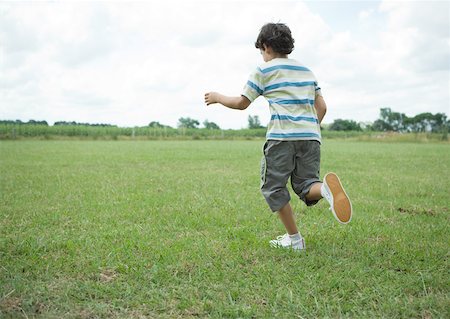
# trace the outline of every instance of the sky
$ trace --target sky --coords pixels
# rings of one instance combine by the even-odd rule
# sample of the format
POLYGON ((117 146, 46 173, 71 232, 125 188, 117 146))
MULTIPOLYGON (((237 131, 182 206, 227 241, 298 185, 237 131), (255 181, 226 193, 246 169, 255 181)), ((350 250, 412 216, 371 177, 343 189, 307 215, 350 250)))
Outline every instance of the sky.
POLYGON ((328 108, 324 123, 331 123, 336 119, 346 119, 361 122, 374 122, 379 116, 379 108, 387 107, 410 116, 425 112, 450 114, 450 1, 356 1, 212 0, 158 0, 133 2, 117 1, 28 1, 0 2, 0 120, 46 120, 50 125, 57 121, 73 121, 86 123, 106 123, 121 126, 146 126, 153 120, 176 128, 179 117, 190 117, 202 123, 207 119, 225 129, 238 129, 248 126, 248 115, 257 116, 265 126, 270 117, 267 101, 261 96, 244 111, 231 110, 217 104, 208 106, 204 105, 204 93, 212 91, 239 97, 251 71, 263 62, 259 50, 255 49, 254 43, 261 27, 268 22, 281 22, 289 25, 295 40, 295 48, 290 57, 299 61, 312 70, 317 78, 328 108))

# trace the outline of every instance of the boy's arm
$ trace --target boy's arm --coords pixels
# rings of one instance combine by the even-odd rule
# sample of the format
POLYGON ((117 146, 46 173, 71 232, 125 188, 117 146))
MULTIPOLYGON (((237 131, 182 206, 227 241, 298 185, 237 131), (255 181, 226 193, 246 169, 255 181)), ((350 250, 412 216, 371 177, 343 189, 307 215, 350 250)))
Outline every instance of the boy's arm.
POLYGON ((226 96, 216 92, 210 92, 205 94, 205 103, 208 105, 215 103, 219 103, 229 108, 234 109, 244 110, 245 109, 251 104, 250 100, 244 96, 238 96, 234 97, 226 96))
POLYGON ((321 123, 326 113, 327 107, 323 98, 321 95, 317 95, 315 99, 314 107, 315 107, 319 122, 319 124, 321 123))

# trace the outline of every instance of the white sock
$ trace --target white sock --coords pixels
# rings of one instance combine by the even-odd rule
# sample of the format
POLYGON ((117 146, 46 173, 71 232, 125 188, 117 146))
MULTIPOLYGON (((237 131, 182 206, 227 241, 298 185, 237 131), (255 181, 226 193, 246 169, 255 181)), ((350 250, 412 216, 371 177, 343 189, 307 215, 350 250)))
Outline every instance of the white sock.
POLYGON ((302 237, 299 232, 298 233, 291 235, 289 235, 289 236, 292 241, 296 241, 301 239, 302 237))
POLYGON ((320 189, 320 190, 322 197, 325 198, 325 192, 326 192, 325 188, 325 184, 323 182, 320 189))

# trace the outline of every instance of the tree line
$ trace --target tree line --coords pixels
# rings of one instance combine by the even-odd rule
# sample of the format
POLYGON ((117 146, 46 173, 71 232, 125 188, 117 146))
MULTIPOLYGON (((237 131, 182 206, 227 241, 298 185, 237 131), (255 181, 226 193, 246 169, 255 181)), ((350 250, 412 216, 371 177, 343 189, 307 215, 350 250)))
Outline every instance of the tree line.
MULTIPOLYGON (((105 127, 117 127, 117 125, 105 124, 97 123, 91 124, 93 123, 81 123, 73 121, 69 122, 65 121, 58 121, 53 124, 55 126, 66 126, 70 125, 77 126, 84 126, 105 127)), ((42 121, 30 120, 26 122, 24 122, 20 120, 0 120, 0 124, 17 125, 36 125, 49 126, 48 122, 46 121, 42 121)))
MULTIPOLYGON (((421 113, 410 118, 403 113, 393 112, 390 108, 381 108, 379 118, 373 123, 368 125, 351 120, 339 119, 334 120, 326 129, 333 131, 379 131, 384 132, 388 131, 399 132, 427 132, 440 133, 448 130, 450 123, 445 113, 421 113)), ((177 127, 193 129, 200 128, 200 121, 188 117, 181 117, 178 121, 177 127)), ((247 129, 257 129, 264 128, 257 115, 253 116, 249 115, 247 129)), ((219 130, 220 128, 216 123, 205 120, 203 123, 203 128, 210 129, 215 129, 219 130)), ((159 128, 168 127, 163 125, 158 122, 151 122, 148 127, 155 127, 159 128)))
MULTIPOLYGON (((180 129, 196 129, 200 128, 200 122, 196 120, 189 117, 182 117, 178 119, 177 128, 180 129)), ((119 127, 116 125, 97 123, 93 124, 89 123, 81 123, 73 121, 58 121, 53 124, 53 126, 82 126, 105 127, 119 127)), ((28 122, 24 122, 20 120, 0 120, 0 124, 11 125, 33 125, 50 126, 47 121, 43 121, 29 120, 28 122)), ((265 128, 261 125, 258 115, 253 116, 249 115, 248 120, 248 129, 254 129, 265 128)), ((221 128, 215 123, 208 120, 203 121, 203 128, 217 130, 221 130, 221 128)), ((174 129, 170 126, 164 125, 157 121, 152 121, 146 127, 153 128, 159 128, 174 129)))
POLYGON ((428 112, 426 113, 421 113, 412 117, 408 117, 403 113, 395 112, 390 108, 381 108, 379 117, 373 124, 363 125, 352 120, 336 119, 328 128, 329 130, 340 131, 363 131, 363 130, 384 132, 388 131, 404 133, 411 132, 417 133, 422 132, 443 133, 448 132, 450 125, 450 121, 445 113, 439 113, 433 114, 428 112))
MULTIPOLYGON (((450 125, 450 121, 445 113, 421 113, 412 117, 408 117, 403 113, 395 112, 390 108, 381 108, 379 118, 374 122, 370 124, 359 123, 353 120, 337 119, 331 124, 327 126, 323 129, 333 131, 376 131, 383 132, 390 131, 403 133, 414 132, 448 133, 450 125)), ((208 120, 203 121, 201 128, 199 120, 188 117, 179 117, 177 125, 177 129, 191 129, 222 130, 217 124, 208 120)), ((113 129, 119 127, 116 125, 97 123, 93 124, 89 123, 81 123, 73 121, 58 121, 53 124, 54 127, 84 127, 107 128, 113 129)), ((31 120, 27 122, 23 122, 20 120, 0 120, 0 125, 7 126, 19 126, 23 125, 42 126, 51 126, 45 121, 41 121, 31 120)), ((261 123, 257 115, 249 115, 247 128, 251 130, 254 129, 261 129, 265 128, 261 123)), ((157 121, 152 121, 145 127, 153 129, 168 129, 175 130, 170 126, 164 125, 157 121)))

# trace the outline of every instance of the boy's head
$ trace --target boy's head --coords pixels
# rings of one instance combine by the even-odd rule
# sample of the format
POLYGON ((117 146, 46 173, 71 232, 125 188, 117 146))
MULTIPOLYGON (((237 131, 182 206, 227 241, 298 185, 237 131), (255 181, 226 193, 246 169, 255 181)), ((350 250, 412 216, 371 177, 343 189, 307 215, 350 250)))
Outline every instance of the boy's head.
POLYGON ((288 55, 293 51, 294 47, 294 40, 292 37, 289 27, 282 23, 267 23, 262 27, 260 32, 255 43, 255 47, 259 49, 264 50, 269 46, 276 54, 288 55))

